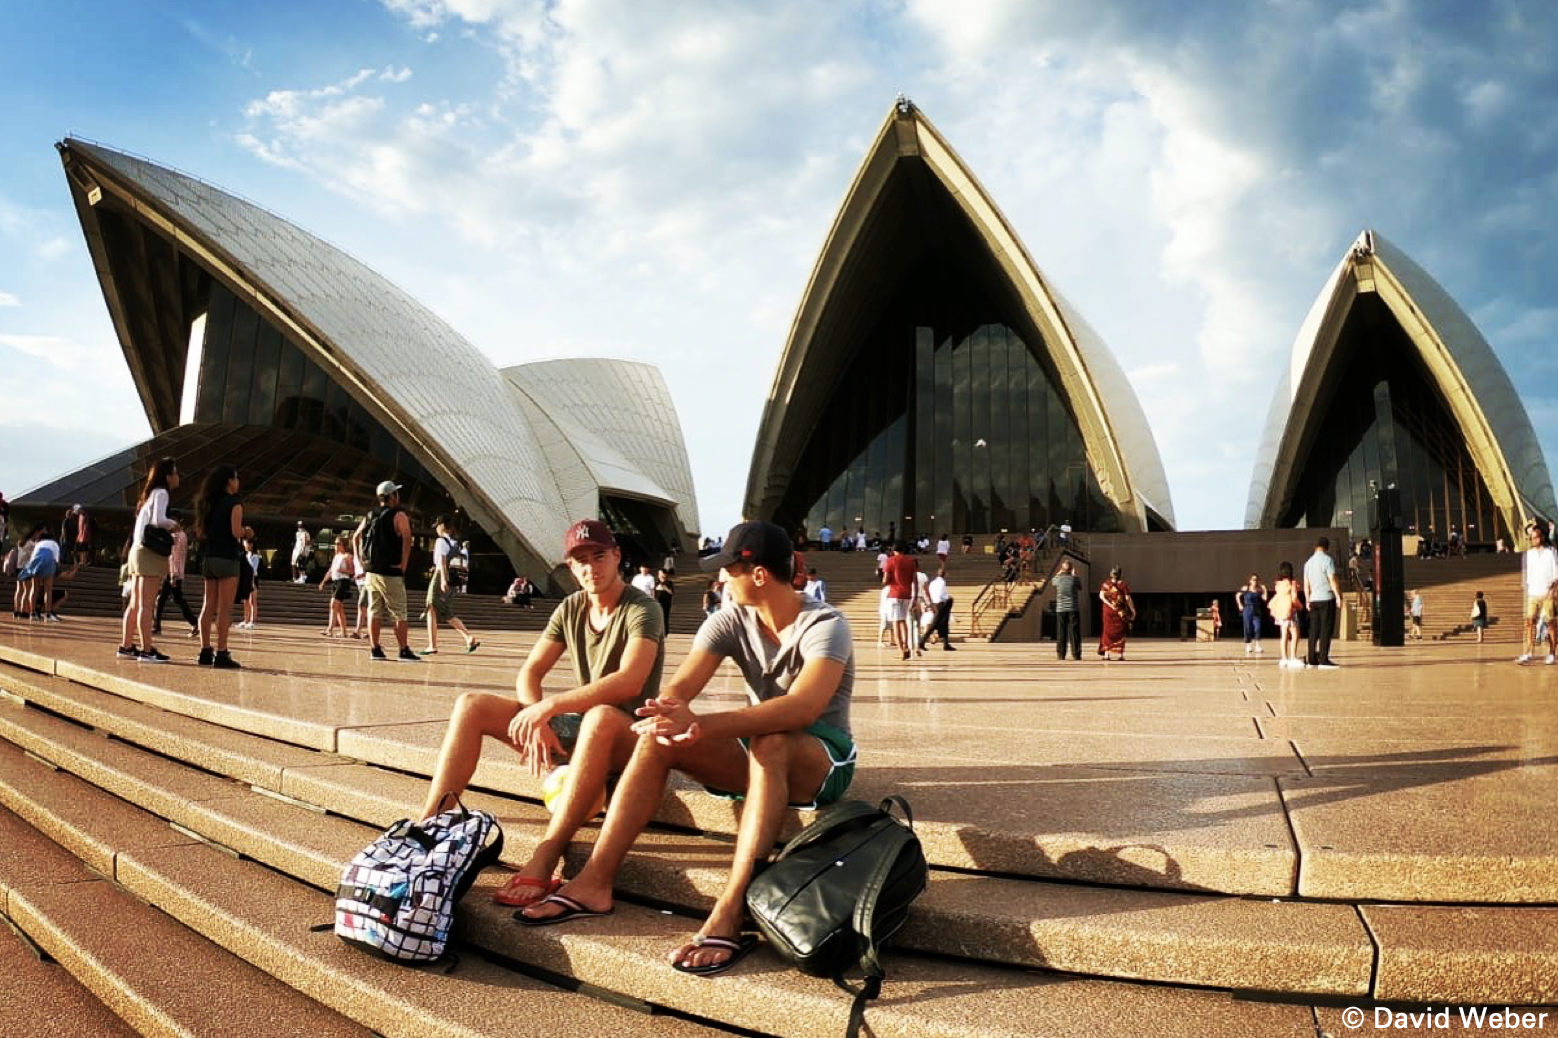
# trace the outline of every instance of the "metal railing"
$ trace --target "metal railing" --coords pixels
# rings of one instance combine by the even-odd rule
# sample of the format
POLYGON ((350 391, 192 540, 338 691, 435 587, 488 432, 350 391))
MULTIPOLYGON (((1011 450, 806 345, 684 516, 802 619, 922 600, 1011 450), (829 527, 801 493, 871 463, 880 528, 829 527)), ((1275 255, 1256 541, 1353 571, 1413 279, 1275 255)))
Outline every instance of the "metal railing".
POLYGON ((1087 564, 1088 555, 1083 538, 1072 531, 1062 542, 1058 527, 1051 525, 1039 536, 1030 554, 1020 559, 1011 574, 1004 572, 989 582, 976 596, 970 608, 969 636, 977 638, 991 637, 1002 621, 1012 613, 1015 588, 1032 588, 1031 593, 1023 600, 1041 592, 1053 577, 1062 560, 1068 556, 1087 564), (986 623, 992 612, 997 617, 986 630, 986 623), (1036 582, 1032 576, 1035 572, 1045 573, 1036 582))

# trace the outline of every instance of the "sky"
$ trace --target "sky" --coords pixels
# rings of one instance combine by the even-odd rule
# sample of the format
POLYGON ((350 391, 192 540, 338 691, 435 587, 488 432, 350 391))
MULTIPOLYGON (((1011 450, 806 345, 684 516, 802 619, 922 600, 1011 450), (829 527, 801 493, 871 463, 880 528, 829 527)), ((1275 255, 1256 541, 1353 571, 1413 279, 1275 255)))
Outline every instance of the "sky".
POLYGON ((176 168, 265 206, 367 263, 443 318, 500 366, 566 356, 620 357, 657 364, 669 385, 688 444, 704 532, 720 532, 739 519, 757 423, 811 269, 857 168, 899 93, 911 98, 972 169, 1048 278, 1100 333, 1129 377, 1158 442, 1180 530, 1240 528, 1264 418, 1301 321, 1335 265, 1363 228, 1375 228, 1423 266, 1471 316, 1511 374, 1548 457, 1558 436, 1558 23, 1550 0, 1205 0, 1183 5, 1141 0, 793 0, 762 4, 723 0, 62 0, 10 3, 0 6, 0 488, 9 498, 150 435, 81 236, 54 143, 75 135, 176 168))

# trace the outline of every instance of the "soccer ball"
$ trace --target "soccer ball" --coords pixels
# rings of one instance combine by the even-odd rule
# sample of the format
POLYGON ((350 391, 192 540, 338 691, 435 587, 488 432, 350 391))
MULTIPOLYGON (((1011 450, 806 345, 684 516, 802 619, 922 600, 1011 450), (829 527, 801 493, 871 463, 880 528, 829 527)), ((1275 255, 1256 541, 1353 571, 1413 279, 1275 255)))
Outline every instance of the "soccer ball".
MULTIPOLYGON (((567 796, 571 793, 572 787, 569 765, 563 764, 551 770, 542 781, 542 800, 548 811, 554 814, 561 808, 567 796)), ((592 818, 601 814, 605 807, 604 789, 599 795, 593 808, 587 816, 592 818)))

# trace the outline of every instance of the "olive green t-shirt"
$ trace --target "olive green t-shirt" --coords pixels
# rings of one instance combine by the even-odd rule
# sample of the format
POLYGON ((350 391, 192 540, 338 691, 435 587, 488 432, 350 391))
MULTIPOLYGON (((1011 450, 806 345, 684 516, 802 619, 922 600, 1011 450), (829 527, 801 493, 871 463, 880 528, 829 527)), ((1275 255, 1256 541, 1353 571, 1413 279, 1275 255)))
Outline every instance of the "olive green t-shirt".
POLYGON ((631 717, 638 706, 658 695, 665 654, 664 612, 653 599, 631 586, 626 587, 604 630, 596 631, 590 624, 588 595, 583 591, 575 592, 563 600, 552 613, 542 637, 564 644, 572 659, 578 684, 582 686, 619 670, 628 642, 635 637, 652 639, 656 646, 655 660, 639 696, 618 706, 631 717))

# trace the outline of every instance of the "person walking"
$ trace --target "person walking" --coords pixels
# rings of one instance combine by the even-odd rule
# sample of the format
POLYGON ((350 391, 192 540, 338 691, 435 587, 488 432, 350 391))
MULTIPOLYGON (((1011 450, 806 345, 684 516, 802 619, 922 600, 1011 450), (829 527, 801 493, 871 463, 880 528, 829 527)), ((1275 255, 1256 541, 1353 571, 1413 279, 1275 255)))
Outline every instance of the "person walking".
POLYGON ((1533 521, 1526 530, 1531 546, 1522 556, 1522 579, 1526 598, 1525 617, 1524 650, 1515 662, 1522 664, 1530 661, 1541 639, 1538 633, 1538 624, 1546 626, 1547 664, 1553 664, 1555 657, 1555 642, 1558 638, 1551 606, 1552 585, 1558 580, 1558 555, 1550 543, 1545 523, 1533 521))
POLYGON ((1260 581, 1258 574, 1250 573, 1246 584, 1236 595, 1242 615, 1245 654, 1260 654, 1263 650, 1260 643, 1262 616, 1268 596, 1267 587, 1260 581))
POLYGON ((1102 628, 1097 654, 1108 660, 1123 660, 1131 622, 1135 619, 1135 610, 1129 586, 1123 579, 1123 569, 1115 566, 1101 586, 1099 597, 1103 605, 1102 616, 1102 628))
POLYGON ((434 571, 427 590, 424 613, 427 632, 427 647, 420 652, 423 657, 438 654, 438 626, 440 622, 446 623, 460 634, 464 641, 466 653, 472 653, 481 645, 456 614, 452 601, 457 582, 453 575, 453 560, 459 557, 460 545, 454 536, 451 521, 447 515, 439 515, 433 524, 437 535, 433 550, 434 571))
POLYGON ((1080 603, 1082 596, 1082 581, 1075 575, 1072 562, 1069 558, 1062 560, 1057 573, 1052 581, 1055 591, 1055 605, 1057 625, 1056 649, 1058 660, 1065 660, 1069 649, 1072 660, 1080 660, 1081 642, 1080 603))
POLYGON ((356 598, 356 575, 361 566, 352 552, 350 540, 345 534, 337 535, 334 546, 335 551, 331 564, 318 587, 323 591, 327 586, 331 589, 327 626, 321 634, 330 638, 338 627, 340 637, 347 638, 346 613, 346 604, 356 598))
POLYGON ((242 506, 238 498, 239 478, 235 466, 220 463, 207 473, 195 502, 195 531, 203 546, 202 573, 204 580, 202 608, 198 620, 201 643, 197 664, 218 669, 241 669, 241 665, 228 652, 228 640, 241 567, 248 565, 242 558, 241 538, 244 532, 242 506))
POLYGON ((299 520, 296 527, 295 538, 291 559, 291 578, 294 583, 306 583, 308 579, 308 568, 313 552, 313 543, 311 535, 306 529, 304 521, 299 520))
POLYGON ((934 610, 934 618, 922 633, 918 647, 923 651, 929 636, 935 633, 945 651, 956 651, 950 642, 950 618, 953 606, 953 597, 949 594, 945 566, 940 566, 935 577, 930 580, 926 589, 926 595, 934 610))
POLYGON ((1416 640, 1421 641, 1423 636, 1422 631, 1422 622, 1424 605, 1421 588, 1412 590, 1409 605, 1409 614, 1411 622, 1411 635, 1416 640))
POLYGON ((185 622, 190 627, 189 636, 193 639, 198 633, 197 618, 185 599, 182 590, 187 568, 188 546, 188 536, 178 516, 170 510, 169 517, 174 520, 173 532, 173 545, 169 558, 169 572, 157 594, 153 617, 152 635, 160 635, 162 626, 161 619, 165 605, 170 599, 176 603, 185 622))
POLYGON ((1488 608, 1482 591, 1476 591, 1471 611, 1471 623, 1476 632, 1476 639, 1479 644, 1483 643, 1488 617, 1488 608))
POLYGON ((1298 636, 1297 613, 1299 608, 1298 589, 1291 562, 1282 561, 1268 603, 1268 608, 1278 628, 1280 653, 1279 666, 1302 668, 1303 664, 1298 652, 1298 636))

